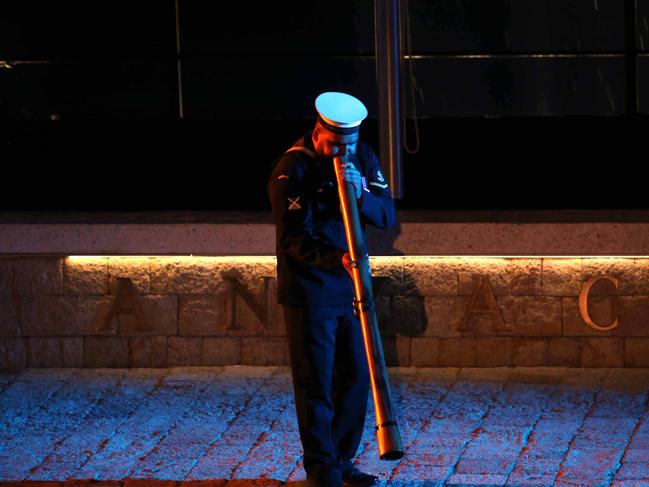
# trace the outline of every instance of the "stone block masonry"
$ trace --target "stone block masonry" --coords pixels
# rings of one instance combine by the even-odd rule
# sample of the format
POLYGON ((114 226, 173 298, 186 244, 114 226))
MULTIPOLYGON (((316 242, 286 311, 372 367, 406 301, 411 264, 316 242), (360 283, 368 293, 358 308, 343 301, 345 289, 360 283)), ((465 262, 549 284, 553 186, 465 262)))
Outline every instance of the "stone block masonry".
MULTIPOLYGON (((28 367, 105 368, 251 365, 262 366, 288 365, 288 359, 281 307, 276 301, 275 257, 269 256, 189 257, 171 256, 111 256, 85 257, 1 255, 0 260, 0 369, 17 371, 28 367)), ((376 256, 371 258, 376 303, 387 365, 413 367, 644 367, 649 366, 649 258, 635 257, 602 258, 376 256)))

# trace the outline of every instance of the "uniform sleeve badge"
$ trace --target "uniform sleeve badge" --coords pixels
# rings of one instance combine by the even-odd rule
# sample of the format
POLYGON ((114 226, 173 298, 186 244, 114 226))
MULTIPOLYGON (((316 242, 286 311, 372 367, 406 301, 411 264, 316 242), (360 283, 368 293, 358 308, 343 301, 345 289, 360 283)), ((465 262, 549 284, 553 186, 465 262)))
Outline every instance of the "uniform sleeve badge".
POLYGON ((377 169, 376 176, 376 180, 377 178, 378 182, 372 181, 370 181, 369 185, 376 186, 380 188, 384 189, 388 187, 388 185, 385 181, 384 177, 380 169, 377 169))
POLYGON ((298 196, 294 198, 287 197, 287 198, 289 202, 288 210, 299 210, 302 208, 300 204, 299 203, 300 196, 298 196))

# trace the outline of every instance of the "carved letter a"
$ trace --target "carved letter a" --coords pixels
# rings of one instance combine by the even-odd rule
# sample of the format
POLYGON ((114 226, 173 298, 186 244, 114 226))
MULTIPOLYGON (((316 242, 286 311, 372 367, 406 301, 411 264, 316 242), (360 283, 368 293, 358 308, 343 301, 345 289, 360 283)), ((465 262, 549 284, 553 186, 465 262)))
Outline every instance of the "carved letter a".
POLYGON ((134 316, 135 320, 135 331, 144 331, 153 329, 145 320, 141 305, 133 284, 131 278, 118 278, 118 285, 117 292, 108 312, 98 318, 99 326, 97 331, 109 331, 112 319, 119 314, 129 314, 134 316))
POLYGON ((475 314, 482 315, 491 315, 494 326, 494 330, 511 330, 511 327, 505 324, 499 309, 488 278, 487 276, 477 275, 473 277, 478 279, 478 284, 474 293, 471 298, 461 325, 458 329, 462 331, 469 330, 469 320, 471 316, 475 314), (484 307, 478 304, 481 300, 484 304, 484 307))

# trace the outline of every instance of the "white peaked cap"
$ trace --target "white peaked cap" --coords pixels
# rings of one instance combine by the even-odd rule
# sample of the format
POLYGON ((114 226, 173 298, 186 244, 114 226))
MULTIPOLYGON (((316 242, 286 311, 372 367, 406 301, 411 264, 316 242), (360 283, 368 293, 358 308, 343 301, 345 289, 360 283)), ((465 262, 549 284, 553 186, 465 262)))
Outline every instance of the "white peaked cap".
POLYGON ((315 107, 321 119, 333 129, 341 129, 345 132, 350 131, 344 129, 351 129, 358 128, 363 120, 367 117, 368 112, 364 104, 355 97, 345 93, 337 92, 324 92, 317 97, 315 101, 315 107))

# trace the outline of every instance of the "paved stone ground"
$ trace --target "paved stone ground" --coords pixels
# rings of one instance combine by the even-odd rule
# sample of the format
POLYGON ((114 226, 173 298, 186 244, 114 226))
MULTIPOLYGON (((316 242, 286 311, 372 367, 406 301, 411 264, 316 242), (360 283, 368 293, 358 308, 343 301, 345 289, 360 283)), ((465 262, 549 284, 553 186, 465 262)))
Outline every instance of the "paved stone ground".
MULTIPOLYGON (((154 369, 28 369, 16 374, 0 374, 0 478, 2 485, 81 486, 190 486, 213 487, 303 485, 304 475, 292 393, 291 379, 288 367, 231 366, 154 369)), ((649 369, 575 369, 555 368, 389 368, 406 455, 401 461, 386 462, 378 460, 371 397, 365 431, 356 461, 361 468, 379 475, 383 486, 609 486, 649 486, 649 369)))

